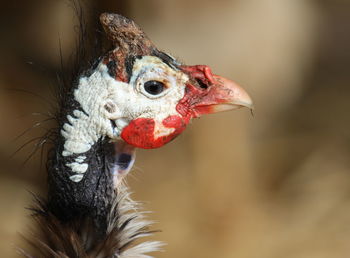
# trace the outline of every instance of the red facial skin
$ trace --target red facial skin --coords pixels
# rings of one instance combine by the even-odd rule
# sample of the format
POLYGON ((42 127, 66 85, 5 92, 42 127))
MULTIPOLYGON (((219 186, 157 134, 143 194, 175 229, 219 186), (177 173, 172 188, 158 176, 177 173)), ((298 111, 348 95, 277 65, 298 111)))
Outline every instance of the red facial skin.
POLYGON ((162 136, 158 138, 154 138, 155 121, 150 118, 138 118, 130 122, 128 126, 124 128, 121 134, 122 139, 129 144, 141 148, 148 149, 157 148, 162 146, 172 140, 181 133, 186 127, 189 121, 186 122, 181 116, 170 116, 163 120, 162 123, 165 127, 170 128, 175 128, 174 132, 166 136, 162 136))
POLYGON ((200 65, 195 66, 182 66, 181 69, 191 78, 186 85, 185 94, 183 98, 179 102, 176 107, 179 115, 170 116, 163 120, 162 123, 166 128, 174 128, 174 132, 166 136, 162 136, 158 138, 154 138, 155 121, 150 118, 138 118, 130 122, 129 125, 124 128, 121 134, 122 139, 132 146, 146 149, 157 148, 162 146, 172 140, 181 133, 182 133, 192 118, 196 118, 203 114, 211 113, 211 105, 213 105, 220 102, 220 93, 215 86, 220 84, 215 75, 212 74, 210 69, 208 66, 200 65), (200 80, 205 87, 203 88, 199 87, 195 80, 200 80))
POLYGON ((216 90, 217 86, 222 86, 217 76, 213 75, 211 71, 210 67, 203 65, 197 65, 195 66, 182 66, 182 70, 189 75, 192 80, 201 81, 204 88, 196 86, 191 81, 187 83, 185 96, 182 98, 176 108, 179 113, 183 116, 193 118, 199 117, 204 114, 208 114, 213 113, 212 109, 212 105, 220 103, 225 101, 224 98, 221 102, 220 98, 221 94, 216 90))

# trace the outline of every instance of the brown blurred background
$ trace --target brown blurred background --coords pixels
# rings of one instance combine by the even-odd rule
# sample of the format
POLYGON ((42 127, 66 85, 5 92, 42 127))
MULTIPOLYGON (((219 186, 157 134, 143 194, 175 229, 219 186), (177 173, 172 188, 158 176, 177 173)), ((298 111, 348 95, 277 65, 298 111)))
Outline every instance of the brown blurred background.
MULTIPOLYGON (((160 49, 166 50, 190 64, 206 64, 212 66, 214 72, 235 80, 245 87, 254 99, 256 108, 254 118, 247 109, 205 117, 195 121, 185 133, 171 144, 156 150, 139 150, 136 165, 129 179, 136 200, 146 201, 146 209, 153 211, 151 218, 159 222, 154 227, 163 230, 155 237, 168 243, 165 253, 156 254, 157 257, 282 258, 337 258, 350 257, 350 78, 349 74, 350 44, 350 1, 343 0, 194 0, 190 1, 150 0, 145 1, 127 0, 87 0, 87 10, 119 12, 136 20, 160 49)), ((40 150, 23 165, 35 146, 34 140, 12 157, 9 156, 25 143, 40 136, 52 126, 44 114, 51 110, 55 78, 49 71, 59 68, 60 59, 58 38, 61 39, 63 56, 68 57, 74 50, 76 17, 68 1, 53 0, 1 1, 0 16, 0 122, 0 257, 17 257, 15 246, 21 245, 21 234, 27 234, 32 223, 26 209, 31 203, 31 192, 45 194, 45 166, 40 164, 40 150), (18 139, 20 133, 34 125, 34 129, 18 139)))

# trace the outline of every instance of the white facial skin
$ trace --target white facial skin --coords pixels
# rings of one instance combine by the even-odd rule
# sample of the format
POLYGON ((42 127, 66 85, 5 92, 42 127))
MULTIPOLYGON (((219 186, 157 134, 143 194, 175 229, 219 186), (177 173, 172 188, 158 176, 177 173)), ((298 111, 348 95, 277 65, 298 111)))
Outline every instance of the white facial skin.
POLYGON ((138 118, 150 118, 154 119, 156 123, 155 138, 172 133, 174 129, 165 128, 162 124, 162 121, 167 117, 171 115, 179 115, 175 108, 179 100, 183 98, 185 90, 185 85, 188 78, 185 74, 179 71, 176 71, 164 63, 159 58, 152 56, 146 56, 141 59, 135 61, 131 78, 130 79, 130 84, 121 83, 111 79, 111 91, 110 100, 117 105, 117 112, 109 114, 109 119, 116 120, 123 117, 127 123, 132 120, 138 118), (166 88, 163 92, 158 95, 152 95, 144 89, 144 84, 148 81, 158 81, 163 82, 166 88))
POLYGON ((185 93, 185 85, 188 80, 188 76, 181 72, 173 69, 156 57, 152 56, 145 56, 135 61, 129 84, 119 81, 117 81, 108 74, 107 66, 101 63, 99 65, 90 77, 86 77, 80 78, 78 87, 74 92, 75 100, 79 102, 82 108, 88 115, 78 110, 73 110, 73 116, 69 115, 67 117, 69 123, 64 124, 61 133, 65 140, 63 156, 69 156, 75 154, 81 154, 73 163, 66 164, 74 174, 69 178, 75 182, 80 182, 88 168, 84 155, 100 138, 106 136, 113 140, 118 140, 121 132, 125 126, 127 126, 131 120, 138 118, 152 118, 155 122, 155 129, 154 138, 170 134, 175 129, 163 127, 162 122, 166 117, 173 115, 179 115, 176 109, 176 105, 183 97, 185 93), (144 84, 148 81, 159 81, 165 84, 165 90, 156 96, 149 93, 144 89, 144 84), (117 128, 113 128, 110 119, 115 122, 117 128))

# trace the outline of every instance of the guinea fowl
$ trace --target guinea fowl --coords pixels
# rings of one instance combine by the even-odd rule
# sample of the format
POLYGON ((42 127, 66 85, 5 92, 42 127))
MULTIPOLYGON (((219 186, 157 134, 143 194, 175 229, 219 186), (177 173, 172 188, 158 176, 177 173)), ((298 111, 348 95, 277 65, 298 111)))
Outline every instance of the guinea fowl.
POLYGON ((139 27, 132 21, 120 15, 105 13, 100 16, 100 20, 108 39, 113 43, 113 49, 101 56, 90 69, 80 74, 64 97, 59 113, 57 137, 48 162, 49 193, 47 201, 38 200, 39 205, 34 209, 44 237, 39 240, 30 240, 43 257, 150 257, 144 254, 160 249, 161 243, 149 241, 138 244, 134 241, 153 232, 148 229, 150 222, 145 221, 143 213, 138 210, 138 204, 129 198, 128 190, 123 181, 133 164, 135 157, 135 148, 158 148, 171 141, 183 131, 192 119, 207 114, 235 109, 244 106, 252 109, 252 101, 246 92, 235 83, 212 73, 210 68, 204 65, 186 66, 171 56, 157 49, 139 27))

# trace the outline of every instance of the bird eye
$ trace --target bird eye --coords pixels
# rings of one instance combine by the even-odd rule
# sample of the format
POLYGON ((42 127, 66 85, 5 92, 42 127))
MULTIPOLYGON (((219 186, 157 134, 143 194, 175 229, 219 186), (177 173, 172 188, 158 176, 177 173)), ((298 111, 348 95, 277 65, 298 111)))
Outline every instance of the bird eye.
POLYGON ((165 84, 159 81, 152 80, 144 83, 144 88, 146 92, 152 95, 157 95, 161 93, 165 90, 165 84))

